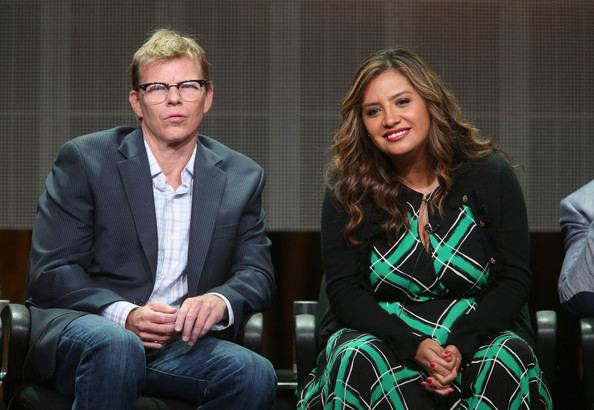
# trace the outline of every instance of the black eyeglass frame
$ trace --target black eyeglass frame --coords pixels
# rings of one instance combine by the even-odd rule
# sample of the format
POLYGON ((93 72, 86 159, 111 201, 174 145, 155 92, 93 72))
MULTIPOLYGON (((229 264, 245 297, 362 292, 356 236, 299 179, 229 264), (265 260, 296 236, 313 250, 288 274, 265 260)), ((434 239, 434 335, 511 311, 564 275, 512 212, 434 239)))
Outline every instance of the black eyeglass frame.
POLYGON ((145 83, 138 85, 137 89, 140 90, 146 91, 147 88, 152 85, 160 85, 165 86, 168 90, 169 91, 171 87, 175 87, 179 89, 179 86, 185 83, 192 82, 196 82, 201 86, 199 87, 203 88, 208 84, 210 83, 210 80, 200 79, 196 79, 192 80, 185 80, 180 82, 176 84, 169 84, 161 82, 155 82, 145 83))

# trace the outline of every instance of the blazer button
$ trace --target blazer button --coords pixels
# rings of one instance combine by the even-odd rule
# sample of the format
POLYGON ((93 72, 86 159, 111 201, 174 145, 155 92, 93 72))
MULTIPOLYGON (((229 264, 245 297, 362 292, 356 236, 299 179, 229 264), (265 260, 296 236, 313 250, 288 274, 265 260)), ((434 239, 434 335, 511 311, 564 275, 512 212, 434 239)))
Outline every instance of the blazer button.
POLYGON ((462 197, 462 202, 466 204, 467 202, 468 204, 469 197, 468 199, 468 195, 464 194, 462 197))
POLYGON ((489 262, 493 265, 496 263, 496 259, 493 257, 491 257, 489 262))

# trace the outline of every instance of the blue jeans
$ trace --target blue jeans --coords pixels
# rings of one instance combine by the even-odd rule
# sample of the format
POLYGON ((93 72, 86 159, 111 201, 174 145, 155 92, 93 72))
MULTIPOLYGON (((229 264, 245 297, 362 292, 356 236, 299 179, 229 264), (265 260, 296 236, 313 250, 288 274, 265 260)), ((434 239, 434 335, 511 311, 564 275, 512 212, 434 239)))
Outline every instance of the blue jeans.
POLYGON ((276 391, 276 376, 271 363, 261 356, 237 344, 208 336, 201 339, 192 347, 180 339, 175 339, 162 349, 145 352, 145 348, 135 334, 100 316, 91 314, 77 318, 64 329, 58 345, 56 367, 52 382, 55 389, 65 396, 75 397, 73 409, 105 410, 129 410, 135 408, 136 399, 144 392, 152 396, 170 397, 196 405, 200 409, 271 409, 276 391))

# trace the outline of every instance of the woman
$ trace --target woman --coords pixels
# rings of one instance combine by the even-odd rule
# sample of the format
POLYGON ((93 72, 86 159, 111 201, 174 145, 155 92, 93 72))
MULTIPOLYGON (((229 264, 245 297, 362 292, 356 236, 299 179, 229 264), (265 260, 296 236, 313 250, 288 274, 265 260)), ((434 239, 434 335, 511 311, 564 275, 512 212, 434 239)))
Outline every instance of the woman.
POLYGON ((333 142, 334 153, 329 172, 330 188, 324 200, 321 231, 323 264, 327 280, 327 293, 333 313, 341 325, 327 340, 315 368, 300 392, 299 408, 395 408, 399 409, 466 408, 526 409, 552 408, 551 398, 534 354, 527 341, 511 329, 527 302, 529 289, 529 252, 527 217, 521 189, 508 162, 491 141, 479 138, 477 129, 463 121, 457 101, 431 69, 418 56, 404 50, 388 49, 369 57, 359 69, 341 106, 342 122, 333 142))

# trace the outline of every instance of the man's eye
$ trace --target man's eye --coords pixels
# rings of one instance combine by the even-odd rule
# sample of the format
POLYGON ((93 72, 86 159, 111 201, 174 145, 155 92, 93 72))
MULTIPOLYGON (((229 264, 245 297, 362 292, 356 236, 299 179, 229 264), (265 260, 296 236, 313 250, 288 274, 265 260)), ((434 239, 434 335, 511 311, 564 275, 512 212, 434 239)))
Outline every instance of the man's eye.
POLYGON ((166 91, 167 89, 167 87, 163 84, 150 84, 146 89, 147 92, 150 93, 155 92, 159 92, 166 91))
POLYGON ((196 90, 200 88, 198 83, 196 82, 190 81, 192 82, 185 82, 180 84, 179 87, 179 88, 188 89, 194 89, 196 90))

